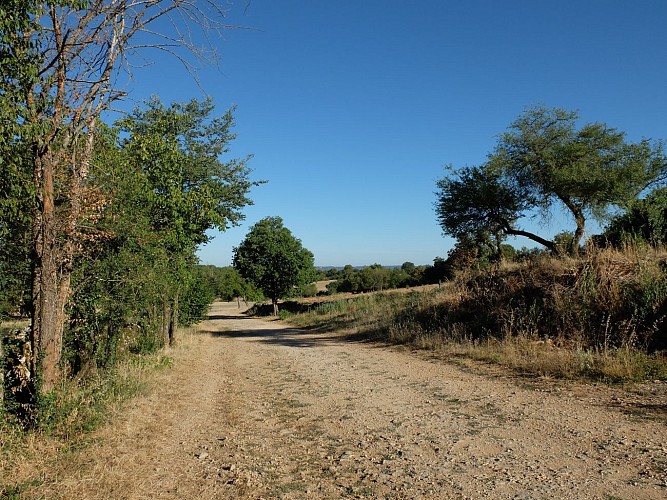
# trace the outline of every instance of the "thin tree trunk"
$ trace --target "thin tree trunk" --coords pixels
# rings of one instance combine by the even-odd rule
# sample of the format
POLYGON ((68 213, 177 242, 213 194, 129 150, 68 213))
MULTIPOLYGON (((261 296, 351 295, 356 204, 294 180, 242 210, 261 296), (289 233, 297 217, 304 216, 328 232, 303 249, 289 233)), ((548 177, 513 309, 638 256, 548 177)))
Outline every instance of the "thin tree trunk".
POLYGON ((579 251, 580 242, 584 234, 585 228, 585 219, 581 210, 577 210, 577 211, 573 213, 577 227, 574 233, 573 237, 569 251, 570 255, 574 257, 578 257, 579 251))
POLYGON ((168 297, 165 294, 162 298, 162 337, 163 345, 165 346, 169 345, 170 330, 171 322, 171 314, 168 297))
POLYGON ((577 227, 574 233, 572 241, 569 248, 567 249, 569 254, 574 257, 577 257, 579 253, 579 245, 580 241, 583 236, 585 227, 585 219, 583 211, 580 205, 575 204, 571 199, 557 194, 558 199, 562 202, 571 213, 575 221, 577 227))
POLYGON ((175 344, 176 331, 177 331, 179 324, 179 294, 178 290, 175 294, 173 301, 173 308, 171 316, 170 326, 169 331, 169 345, 172 346, 175 344))

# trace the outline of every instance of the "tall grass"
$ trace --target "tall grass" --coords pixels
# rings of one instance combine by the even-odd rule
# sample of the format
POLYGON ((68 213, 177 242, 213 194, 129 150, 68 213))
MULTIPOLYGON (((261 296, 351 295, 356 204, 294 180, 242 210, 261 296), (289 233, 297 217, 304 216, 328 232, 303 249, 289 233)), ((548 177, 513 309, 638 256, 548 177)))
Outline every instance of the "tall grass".
POLYGON ((657 250, 629 248, 623 251, 605 250, 591 252, 581 260, 545 257, 526 264, 462 275, 442 288, 423 293, 415 292, 408 294, 391 293, 368 295, 310 305, 307 310, 286 315, 291 323, 299 326, 323 329, 346 329, 357 336, 440 351, 444 355, 470 358, 501 364, 523 372, 560 377, 584 377, 614 381, 654 379, 667 379, 667 362, 663 353, 667 348, 667 253, 657 250))
POLYGON ((14 484, 5 483, 3 479, 13 477, 12 471, 36 460, 43 454, 45 458, 85 444, 90 432, 108 421, 111 416, 120 409, 123 402, 131 398, 144 394, 150 390, 153 376, 157 371, 172 366, 172 358, 163 352, 150 354, 130 355, 112 369, 98 372, 95 376, 63 382, 50 394, 40 399, 34 425, 27 430, 14 414, 0 405, 0 498, 20 498, 20 489, 14 484))

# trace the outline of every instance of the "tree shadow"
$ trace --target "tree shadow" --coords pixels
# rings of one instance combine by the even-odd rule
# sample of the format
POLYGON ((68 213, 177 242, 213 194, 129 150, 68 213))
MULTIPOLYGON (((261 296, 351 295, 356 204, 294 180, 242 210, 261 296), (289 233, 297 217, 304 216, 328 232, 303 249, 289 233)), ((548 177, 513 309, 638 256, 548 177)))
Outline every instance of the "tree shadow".
MULTIPOLYGON (((242 339, 255 341, 263 344, 274 345, 280 345, 288 347, 305 348, 309 348, 321 346, 334 342, 339 339, 332 335, 315 335, 311 332, 302 329, 284 328, 273 328, 269 327, 265 329, 238 329, 223 331, 219 331, 209 330, 204 332, 214 337, 236 339, 242 339)), ((233 319, 239 319, 237 316, 233 319)))
POLYGON ((206 320, 246 320, 253 319, 253 318, 249 316, 239 315, 240 316, 232 315, 208 315, 206 320))

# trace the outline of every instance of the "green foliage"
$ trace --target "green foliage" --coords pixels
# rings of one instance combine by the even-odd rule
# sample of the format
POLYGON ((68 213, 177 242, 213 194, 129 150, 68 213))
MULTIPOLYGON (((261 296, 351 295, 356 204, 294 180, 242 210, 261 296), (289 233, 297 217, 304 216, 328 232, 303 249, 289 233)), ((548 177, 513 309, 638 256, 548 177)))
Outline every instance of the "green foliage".
POLYGON ((634 201, 625 212, 613 218, 608 225, 601 238, 605 242, 618 247, 624 244, 645 243, 652 245, 667 245, 667 188, 659 188, 648 194, 645 198, 634 201))
POLYGON ((29 308, 30 292, 30 228, 32 221, 32 211, 35 205, 35 193, 33 183, 31 139, 33 130, 24 122, 27 114, 26 88, 38 79, 38 70, 41 60, 38 38, 32 36, 40 30, 34 15, 41 9, 41 3, 30 0, 8 0, 0 3, 0 117, 0 190, 0 319, 9 315, 25 314, 29 308))
POLYGON ((313 297, 317 295, 318 293, 317 287, 315 283, 311 283, 304 285, 302 288, 301 295, 304 297, 313 297))
POLYGON ((284 226, 281 217, 268 217, 261 220, 252 227, 243 242, 234 249, 233 265, 245 279, 251 282, 273 301, 275 311, 278 299, 292 296, 306 283, 313 281, 315 274, 313 254, 302 246, 301 241, 294 237, 290 231, 284 226))
POLYGON ((231 225, 237 225, 243 217, 241 209, 252 202, 246 196, 251 186, 258 184, 248 179, 250 172, 246 165, 247 160, 220 161, 219 157, 229 152, 229 144, 235 137, 231 132, 234 123, 231 109, 221 117, 211 117, 214 108, 210 100, 202 101, 193 100, 185 104, 174 103, 166 109, 156 97, 147 102, 146 110, 136 109, 133 114, 119 122, 120 130, 129 134, 129 138, 123 141, 123 148, 129 155, 129 159, 141 172, 144 178, 145 196, 149 206, 149 216, 152 227, 160 233, 168 249, 178 251, 207 242, 206 230, 213 228, 223 231, 231 225))
POLYGON ((524 211, 530 207, 529 202, 516 185, 502 182, 500 172, 486 167, 468 167, 455 171, 449 166, 449 174, 436 182, 438 187, 436 209, 438 220, 444 234, 450 235, 460 241, 474 241, 481 245, 494 245, 497 251, 502 240, 513 227, 524 211))
POLYGON ((635 143, 627 142, 623 133, 600 123, 586 124, 580 128, 576 127, 577 114, 557 108, 534 107, 529 109, 515 120, 508 131, 502 134, 494 151, 484 165, 455 170, 450 167, 448 174, 437 182, 436 214, 444 233, 462 241, 474 241, 480 249, 485 246, 492 247, 495 261, 502 256, 501 242, 508 235, 527 237, 556 253, 563 251, 561 245, 518 227, 517 222, 523 217, 538 212, 547 219, 554 205, 560 205, 570 213, 576 225, 565 251, 577 255, 587 218, 594 217, 601 221, 611 208, 628 206, 648 186, 665 178, 667 166, 662 144, 645 140, 635 143))
POLYGON ((188 326, 205 319, 211 304, 215 298, 214 290, 210 287, 205 275, 199 267, 193 267, 183 286, 179 302, 179 316, 181 324, 188 326))
POLYGON ((453 276, 453 270, 449 258, 446 260, 440 257, 436 257, 433 262, 433 265, 425 268, 423 272, 423 284, 434 284, 451 279, 453 276))
POLYGON ((502 183, 515 183, 521 189, 523 202, 541 209, 546 213, 555 203, 559 203, 570 212, 576 224, 570 249, 570 253, 576 253, 584 232, 586 218, 593 216, 599 219, 605 215, 610 206, 624 206, 632 202, 644 188, 664 175, 666 164, 662 144, 644 140, 637 143, 627 143, 624 133, 600 123, 585 124, 580 129, 576 127, 577 113, 555 108, 534 107, 529 109, 513 122, 509 131, 502 134, 496 149, 489 159, 491 169, 500 174, 502 183))
POLYGON ((149 353, 165 344, 165 331, 174 329, 176 319, 187 325, 204 318, 216 292, 197 264, 195 246, 207 240, 206 230, 213 227, 221 229, 240 220, 242 206, 250 201, 244 197, 251 183, 243 161, 220 162, 218 155, 227 151, 233 123, 230 112, 219 118, 209 119, 214 107, 207 101, 164 107, 154 98, 146 111, 135 110, 134 114, 121 121, 122 128, 113 129, 100 124, 90 177, 103 208, 88 236, 90 240, 88 251, 77 260, 72 280, 75 292, 68 310, 69 324, 64 337, 64 362, 73 374, 110 368, 123 353, 119 350, 124 347, 134 352, 149 353))
POLYGON ((250 301, 261 300, 261 293, 250 283, 245 280, 236 269, 230 266, 221 268, 215 266, 209 265, 201 267, 209 286, 213 292, 214 297, 226 301, 232 301, 238 298, 244 298, 250 301))

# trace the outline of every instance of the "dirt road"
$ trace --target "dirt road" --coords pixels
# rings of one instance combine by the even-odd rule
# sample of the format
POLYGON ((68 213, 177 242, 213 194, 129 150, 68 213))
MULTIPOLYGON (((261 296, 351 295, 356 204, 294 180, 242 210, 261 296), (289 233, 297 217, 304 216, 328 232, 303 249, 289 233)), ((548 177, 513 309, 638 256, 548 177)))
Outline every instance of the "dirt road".
POLYGON ((281 323, 238 317, 235 304, 216 304, 209 319, 185 349, 174 351, 175 366, 161 375, 160 389, 147 399, 136 401, 114 425, 97 432, 95 443, 70 460, 71 466, 60 470, 56 477, 47 473, 37 493, 72 498, 493 498, 539 499, 564 498, 667 498, 667 425, 659 417, 667 402, 651 391, 661 391, 660 384, 648 386, 640 393, 625 395, 619 390, 523 379, 448 364, 394 348, 348 342, 341 336, 286 329, 281 323))

